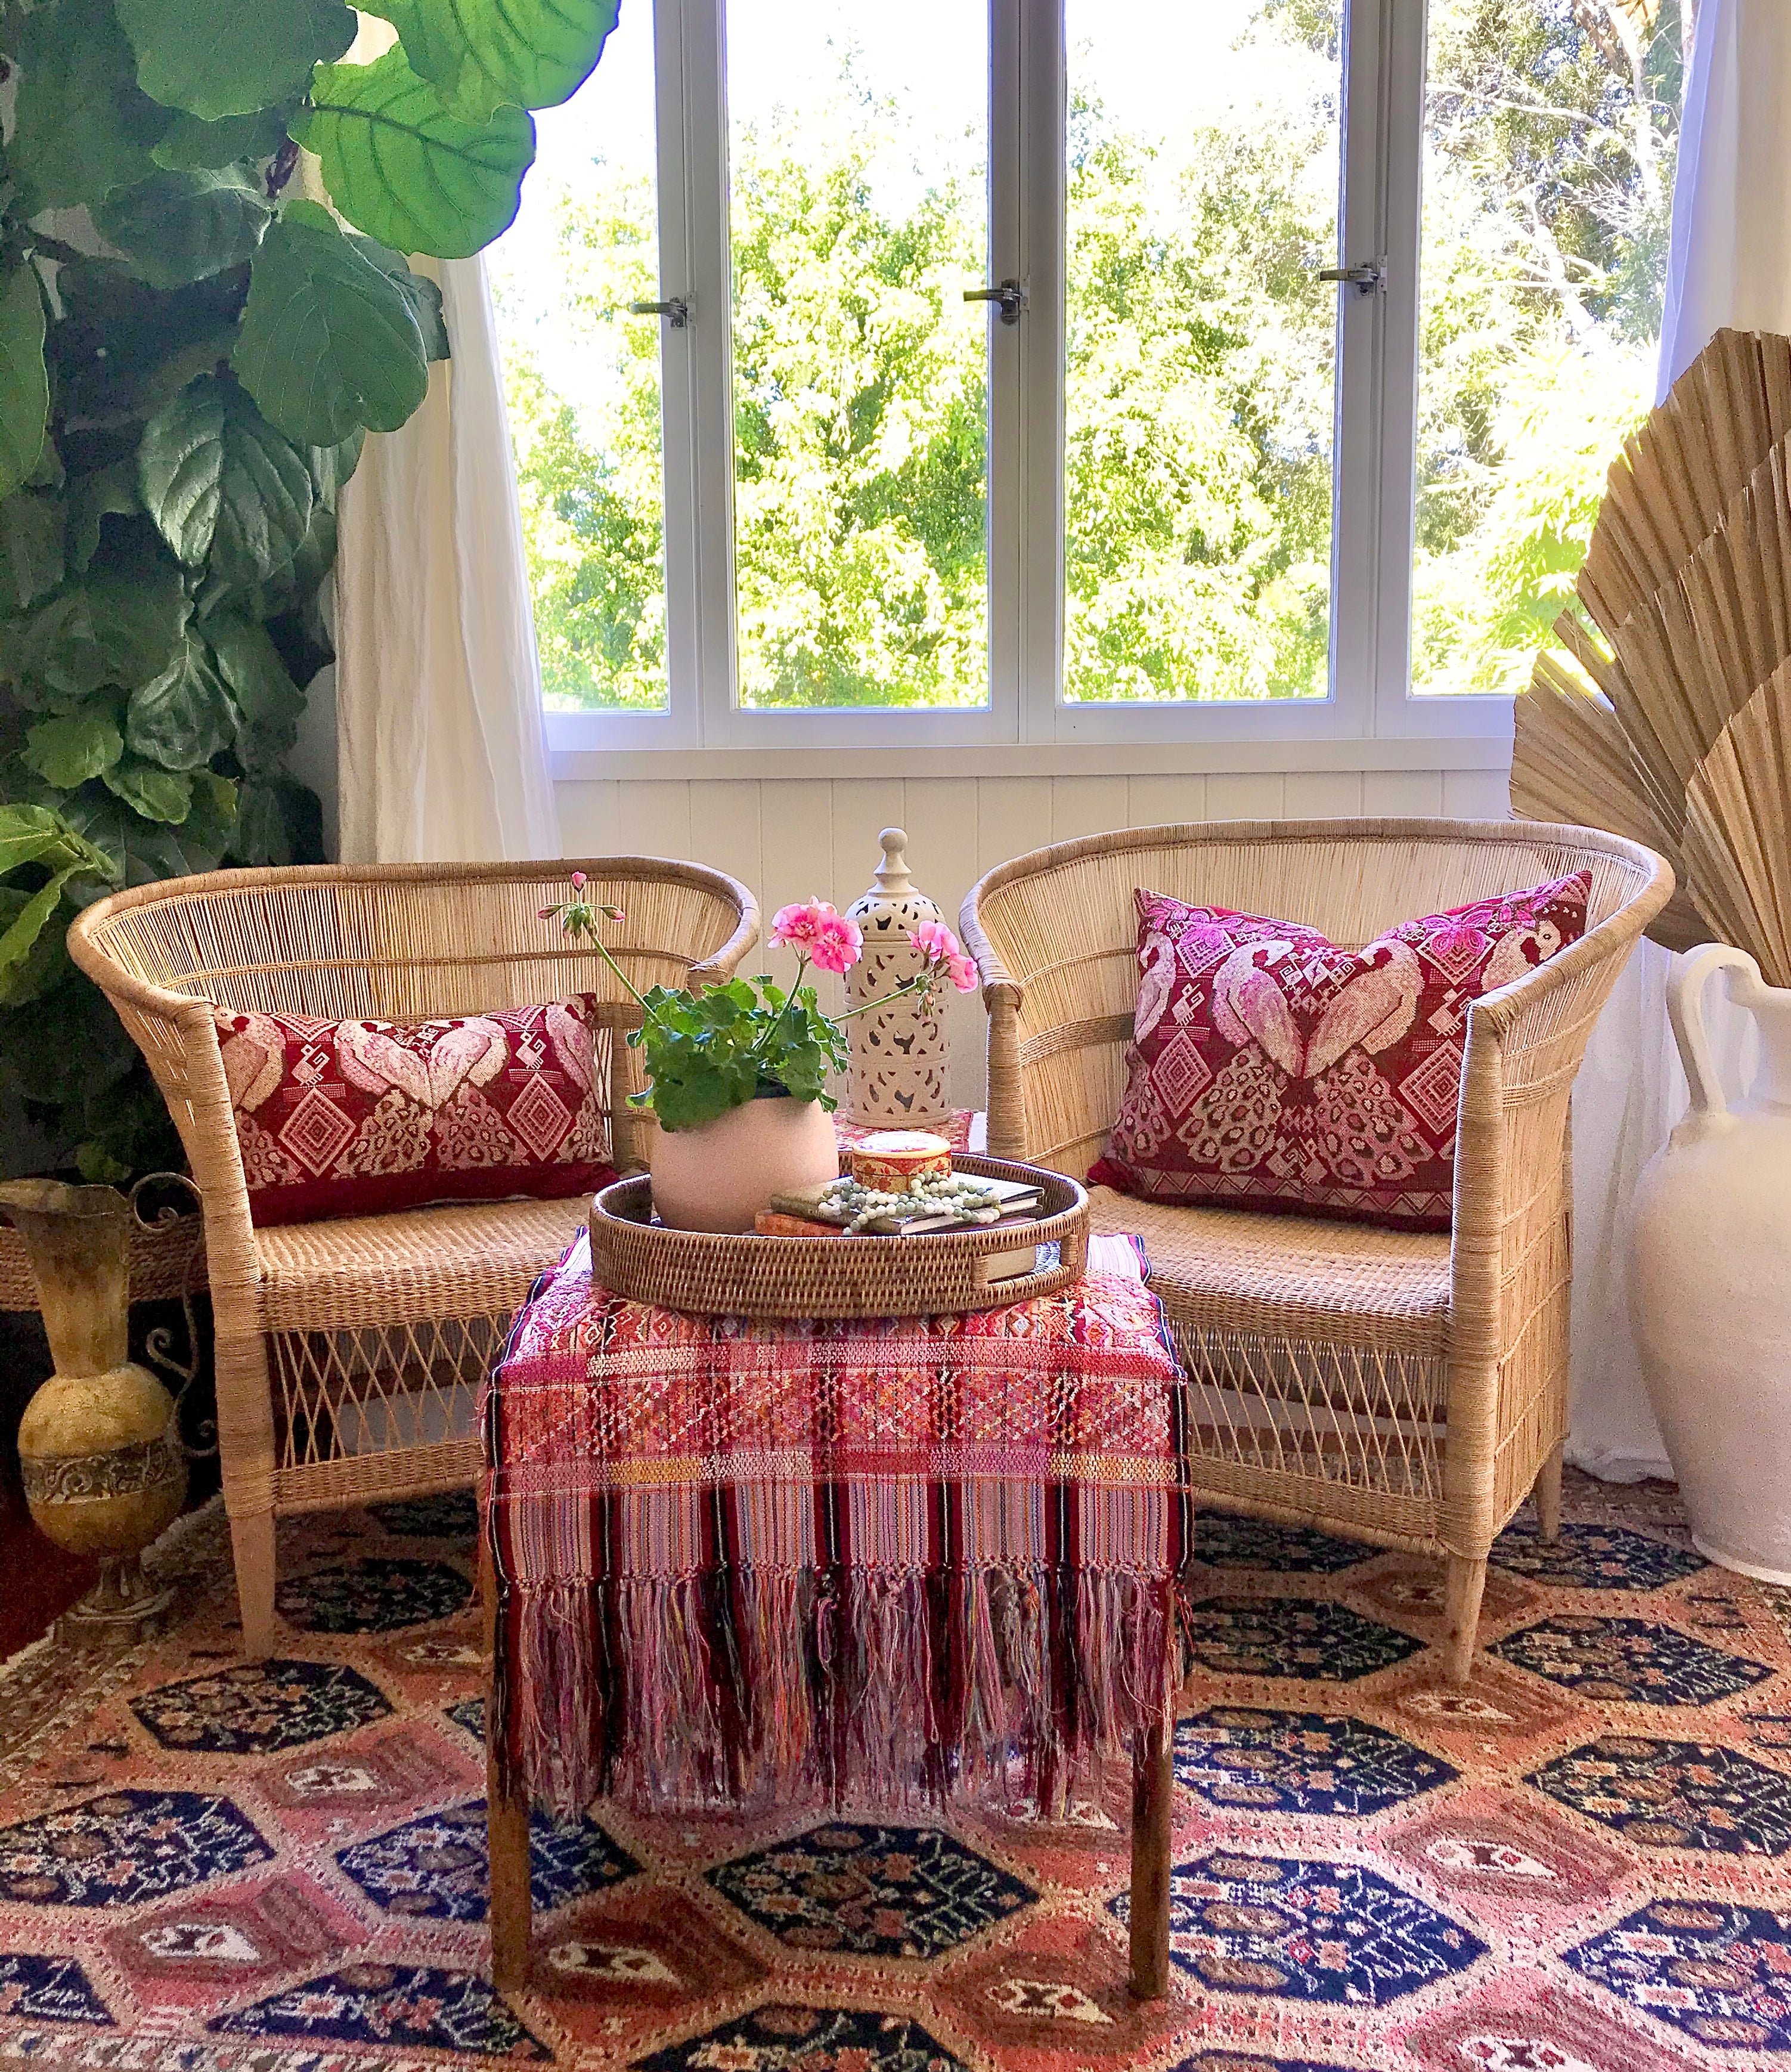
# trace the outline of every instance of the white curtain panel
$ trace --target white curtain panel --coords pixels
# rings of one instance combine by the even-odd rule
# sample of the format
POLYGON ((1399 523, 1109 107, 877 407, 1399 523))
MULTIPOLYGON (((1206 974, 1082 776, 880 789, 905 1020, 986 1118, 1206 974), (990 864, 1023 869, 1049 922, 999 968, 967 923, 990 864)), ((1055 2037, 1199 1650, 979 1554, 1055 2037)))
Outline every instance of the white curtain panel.
MULTIPOLYGON (((1700 0, 1681 131, 1658 386, 1661 397, 1720 327, 1791 332, 1791 0, 1700 0)), ((1664 1011, 1670 954, 1642 943, 1595 1030, 1574 1096, 1575 1238, 1571 1461, 1611 1480, 1672 1472, 1642 1388, 1629 1318, 1626 1268, 1631 1203, 1637 1178, 1685 1112, 1689 1098, 1664 1011)), ((1705 1006, 1715 1051, 1732 1099, 1753 1075, 1758 1047, 1752 1023, 1713 985, 1705 1006)))
POLYGON ((539 674, 498 345, 483 260, 413 262, 439 278, 453 358, 433 368, 426 401, 398 432, 369 436, 359 465, 343 493, 336 575, 339 850, 343 862, 494 861, 557 857, 561 845, 542 722, 539 674))

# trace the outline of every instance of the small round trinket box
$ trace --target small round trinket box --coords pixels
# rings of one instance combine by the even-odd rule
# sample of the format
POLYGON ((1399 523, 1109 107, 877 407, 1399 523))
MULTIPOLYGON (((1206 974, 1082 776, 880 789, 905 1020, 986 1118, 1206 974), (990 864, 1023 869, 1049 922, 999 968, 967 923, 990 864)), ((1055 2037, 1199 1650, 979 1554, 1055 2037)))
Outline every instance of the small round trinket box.
POLYGON ((915 1177, 949 1174, 951 1170, 951 1149, 947 1139, 926 1131, 887 1131, 872 1135, 848 1148, 848 1157, 852 1178, 866 1188, 890 1191, 905 1190, 915 1177))

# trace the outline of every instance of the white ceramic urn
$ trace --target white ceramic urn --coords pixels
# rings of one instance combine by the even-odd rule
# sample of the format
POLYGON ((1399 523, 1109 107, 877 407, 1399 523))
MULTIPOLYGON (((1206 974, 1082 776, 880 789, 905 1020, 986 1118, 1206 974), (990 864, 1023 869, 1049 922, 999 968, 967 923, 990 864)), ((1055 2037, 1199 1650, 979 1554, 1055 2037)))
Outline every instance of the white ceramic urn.
POLYGON ((1633 1213, 1630 1282, 1633 1312, 1648 1392, 1681 1486, 1695 1544, 1711 1559, 1757 1579, 1791 1584, 1791 991, 1767 987, 1752 957, 1727 945, 1708 945, 1678 957, 1668 986, 1669 1011, 1691 1091, 1691 1109, 1641 1175, 1633 1213), (1736 1109, 1725 1105, 1700 1009, 1707 980, 1723 973, 1731 1000, 1756 1018, 1762 1065, 1747 1100, 1736 1109))
MULTIPOLYGON (((948 1128, 952 1116, 947 1095, 948 1048, 943 1013, 923 1019, 909 997, 848 1022, 851 1063, 844 1118, 873 1128, 948 1128)), ((909 939, 909 931, 922 923, 943 919, 938 905, 914 886, 907 869, 905 831, 891 827, 879 834, 883 857, 872 886, 846 911, 864 932, 864 955, 848 976, 848 990, 854 1006, 884 998, 897 985, 919 974, 925 960, 909 939)))

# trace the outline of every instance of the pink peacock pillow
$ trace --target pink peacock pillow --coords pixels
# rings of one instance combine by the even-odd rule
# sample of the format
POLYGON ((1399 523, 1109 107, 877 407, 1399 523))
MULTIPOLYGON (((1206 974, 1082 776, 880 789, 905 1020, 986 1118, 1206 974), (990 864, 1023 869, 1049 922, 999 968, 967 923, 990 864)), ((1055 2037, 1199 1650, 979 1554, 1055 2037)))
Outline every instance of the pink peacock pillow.
POLYGON ((1338 948, 1312 929, 1138 890, 1140 985, 1125 1096, 1106 1151, 1088 1181, 1168 1202, 1226 1205, 1442 1231, 1451 1226, 1456 1117, 1469 1002, 1518 977, 1584 933, 1591 874, 1585 872, 1403 923, 1358 952, 1338 948))
POLYGON ((437 1202, 486 1201, 524 1196, 555 1199, 589 1192, 611 1180, 606 1104, 607 1031, 597 1028, 591 995, 559 1001, 409 1024, 214 1010, 254 1224, 261 1227, 380 1213, 437 1202))

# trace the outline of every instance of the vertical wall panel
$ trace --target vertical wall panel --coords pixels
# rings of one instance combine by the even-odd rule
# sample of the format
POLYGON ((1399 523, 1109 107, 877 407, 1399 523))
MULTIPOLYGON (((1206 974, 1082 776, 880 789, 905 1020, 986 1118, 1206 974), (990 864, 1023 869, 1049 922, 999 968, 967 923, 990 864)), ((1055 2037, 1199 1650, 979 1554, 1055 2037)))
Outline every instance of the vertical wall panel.
MULTIPOLYGON (((916 885, 937 902, 948 924, 956 931, 962 900, 978 877, 977 781, 971 779, 910 779, 904 822, 910 836, 910 861, 916 885)), ((986 1021, 978 994, 960 994, 948 987, 943 997, 951 1055, 948 1087, 955 1106, 980 1106, 985 1078, 986 1021)))
POLYGON ((1388 771, 1366 772, 1363 778, 1364 812, 1373 817, 1411 816, 1435 817, 1443 813, 1443 773, 1436 771, 1388 771))
POLYGON ((1203 774, 1132 776, 1128 779, 1127 825, 1136 828, 1185 822, 1197 822, 1207 817, 1206 797, 1207 779, 1203 774))
POLYGON ((1089 777, 1058 777, 1052 779, 1051 842, 1060 842, 1121 828, 1127 826, 1128 779, 1123 776, 1092 776, 1089 777))
POLYGON ((1510 816, 1510 783, 1508 773, 1493 771, 1463 771, 1443 772, 1443 811, 1448 818, 1506 819, 1510 816))
POLYGON ((1362 779, 1360 771, 1303 771, 1288 773, 1284 782, 1284 812, 1289 819, 1358 816, 1362 812, 1362 779))
POLYGON ((999 865, 1051 842, 1051 779, 1044 777, 976 779, 978 798, 978 878, 999 865))
POLYGON ((621 784, 615 825, 618 845, 622 853, 689 859, 692 856, 691 784, 684 780, 648 780, 621 784))
POLYGON ((614 780, 579 780, 559 783, 555 788, 562 854, 572 857, 589 857, 621 853, 622 846, 615 836, 620 785, 614 780))
POLYGON ((1269 773, 1215 773, 1206 780, 1206 817, 1210 820, 1271 819, 1282 816, 1284 810, 1284 780, 1280 772, 1269 773))

